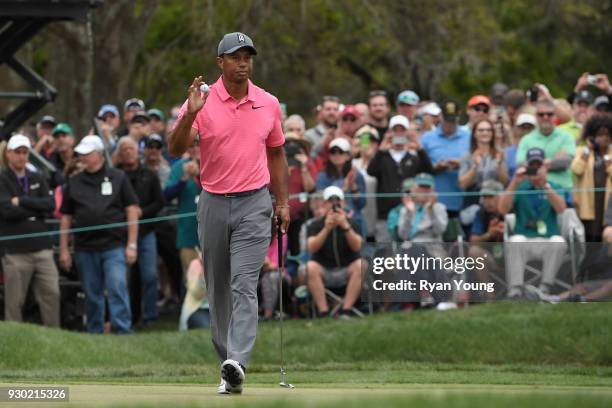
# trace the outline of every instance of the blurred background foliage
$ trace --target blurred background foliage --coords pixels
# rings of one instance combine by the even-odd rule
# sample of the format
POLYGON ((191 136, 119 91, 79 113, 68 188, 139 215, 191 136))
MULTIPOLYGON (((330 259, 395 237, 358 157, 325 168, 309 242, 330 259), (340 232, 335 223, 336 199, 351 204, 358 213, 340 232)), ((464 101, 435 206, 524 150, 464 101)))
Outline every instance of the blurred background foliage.
POLYGON ((73 124, 81 131, 87 127, 101 103, 121 104, 125 99, 135 96, 144 99, 148 107, 156 106, 166 110, 184 100, 186 88, 194 76, 202 74, 209 83, 219 76, 215 61, 217 43, 225 32, 243 31, 252 37, 259 51, 255 61, 254 81, 288 105, 288 111, 312 118, 312 110, 322 95, 337 95, 347 102, 364 101, 371 89, 385 89, 393 96, 403 89, 412 89, 426 99, 452 98, 462 102, 475 93, 487 93, 494 82, 503 81, 512 88, 526 88, 535 82, 546 83, 555 97, 567 96, 581 72, 608 72, 612 62, 612 0, 427 0, 378 1, 365 0, 107 0, 104 5, 91 11, 88 22, 53 23, 21 52, 59 92, 58 99, 45 110, 73 124))

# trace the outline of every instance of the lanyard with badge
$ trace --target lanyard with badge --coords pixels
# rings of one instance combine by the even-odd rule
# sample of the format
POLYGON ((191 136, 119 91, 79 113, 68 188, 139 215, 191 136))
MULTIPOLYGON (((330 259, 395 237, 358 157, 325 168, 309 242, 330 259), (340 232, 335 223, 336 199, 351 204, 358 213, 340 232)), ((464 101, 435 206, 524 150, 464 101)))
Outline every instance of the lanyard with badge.
MULTIPOLYGON (((540 218, 545 202, 544 195, 541 190, 531 190, 527 197, 531 205, 531 209, 535 212, 534 216, 539 217, 535 223, 535 227, 538 235, 543 236, 547 234, 547 227, 545 222, 540 218)), ((533 224, 530 223, 532 228, 533 224)))
POLYGON ((101 184, 101 195, 106 196, 112 195, 112 183, 110 182, 108 177, 104 177, 104 181, 101 184))

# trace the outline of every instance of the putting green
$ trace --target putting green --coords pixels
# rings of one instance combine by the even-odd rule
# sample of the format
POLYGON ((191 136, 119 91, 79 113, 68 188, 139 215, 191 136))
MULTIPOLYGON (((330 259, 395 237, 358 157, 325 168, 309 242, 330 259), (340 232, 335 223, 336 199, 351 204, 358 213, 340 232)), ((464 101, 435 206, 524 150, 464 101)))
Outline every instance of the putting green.
MULTIPOLYGON (((0 403, 0 407, 32 407, 55 406, 80 407, 181 407, 198 406, 213 407, 254 406, 258 407, 273 406, 319 406, 370 407, 377 403, 383 406, 429 406, 436 407, 461 406, 480 407, 497 406, 606 407, 612 405, 612 388, 604 387, 513 386, 449 384, 443 385, 422 384, 365 386, 357 388, 335 384, 333 388, 323 384, 310 384, 289 390, 278 386, 247 386, 243 395, 216 395, 216 387, 195 385, 141 384, 73 384, 69 386, 70 402, 66 404, 48 403, 0 403)), ((2 388, 10 384, 0 384, 2 388)))

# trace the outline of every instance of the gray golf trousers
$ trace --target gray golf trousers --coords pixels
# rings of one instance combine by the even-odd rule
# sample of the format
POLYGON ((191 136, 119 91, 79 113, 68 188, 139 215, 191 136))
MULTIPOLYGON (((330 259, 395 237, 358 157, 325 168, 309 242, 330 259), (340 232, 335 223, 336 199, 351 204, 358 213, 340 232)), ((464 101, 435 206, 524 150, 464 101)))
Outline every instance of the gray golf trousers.
POLYGON ((234 359, 246 367, 255 341, 258 318, 257 288, 259 275, 271 240, 271 221, 273 214, 271 198, 267 188, 263 188, 251 195, 236 197, 217 195, 202 191, 198 203, 198 234, 203 257, 210 313, 212 341, 221 362, 227 359, 234 359))

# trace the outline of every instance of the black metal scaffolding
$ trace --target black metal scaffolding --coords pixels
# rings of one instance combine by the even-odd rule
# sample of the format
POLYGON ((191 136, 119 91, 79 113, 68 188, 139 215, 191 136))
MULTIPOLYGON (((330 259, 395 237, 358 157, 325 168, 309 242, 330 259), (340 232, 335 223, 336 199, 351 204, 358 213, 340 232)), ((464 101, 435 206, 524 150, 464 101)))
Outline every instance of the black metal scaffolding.
POLYGON ((0 99, 20 99, 24 101, 0 119, 0 140, 8 138, 14 131, 48 103, 55 99, 57 92, 55 88, 29 67, 17 59, 15 55, 18 50, 48 24, 55 21, 78 20, 85 20, 89 9, 98 6, 104 0, 0 0, 0 65, 5 64, 27 83, 32 90, 16 92, 10 92, 3 89, 0 83, 0 99))

